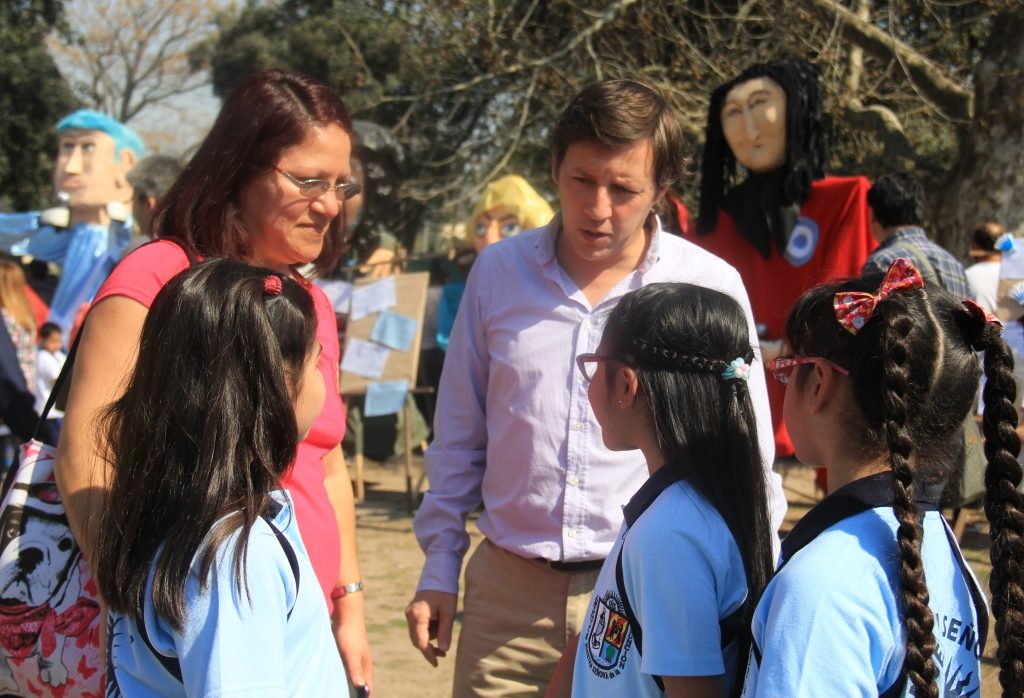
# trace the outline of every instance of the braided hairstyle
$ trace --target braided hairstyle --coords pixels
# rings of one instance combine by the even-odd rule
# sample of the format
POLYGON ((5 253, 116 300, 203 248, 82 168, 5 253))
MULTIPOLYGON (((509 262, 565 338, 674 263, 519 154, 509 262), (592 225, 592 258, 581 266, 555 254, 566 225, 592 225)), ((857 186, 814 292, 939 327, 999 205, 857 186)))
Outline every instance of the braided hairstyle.
MULTIPOLYGON (((876 292, 884 276, 879 273, 818 286, 804 294, 793 307, 786 327, 787 340, 797 356, 822 356, 848 369, 856 409, 849 415, 850 441, 863 443, 862 455, 869 459, 886 453, 893 472, 894 511, 898 524, 900 603, 907 633, 906 655, 909 677, 919 698, 937 697, 934 624, 921 554, 923 516, 915 502, 916 492, 952 476, 962 436, 961 426, 971 407, 980 373, 974 350, 983 350, 989 382, 985 390, 986 408, 985 430, 988 461, 986 512, 992 524, 993 550, 992 583, 1004 687, 1019 695, 1023 666, 1021 570, 1009 560, 1024 553, 1021 537, 1024 526, 1017 487, 1022 473, 1015 459, 1020 446, 1014 430, 1016 419, 1011 356, 996 327, 938 286, 896 292, 880 302, 859 333, 853 335, 837 323, 833 301, 837 292, 876 292)), ((807 366, 801 366, 795 380, 803 379, 807 366)))
MULTIPOLYGON (((746 317, 735 299, 718 291, 683 283, 654 283, 625 295, 609 316, 602 339, 603 352, 636 370, 640 395, 649 408, 658 443, 667 460, 663 467, 676 469, 722 516, 738 544, 747 582, 746 635, 741 638, 738 657, 745 657, 749 648, 749 629, 754 607, 773 570, 771 532, 766 481, 752 404, 744 380, 722 378, 722 374, 738 356, 748 364, 754 359, 746 317)), ((734 686, 741 687, 745 667, 740 661, 734 686)))

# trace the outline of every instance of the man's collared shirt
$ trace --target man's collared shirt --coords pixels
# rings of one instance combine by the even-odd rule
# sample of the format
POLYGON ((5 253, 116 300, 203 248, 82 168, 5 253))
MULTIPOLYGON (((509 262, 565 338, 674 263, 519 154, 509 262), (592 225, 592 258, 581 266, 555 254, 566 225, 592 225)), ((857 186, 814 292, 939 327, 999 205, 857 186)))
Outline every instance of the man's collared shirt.
MULTIPOLYGON (((612 452, 604 447, 600 428, 589 406, 586 383, 574 364, 576 355, 596 351, 607 314, 624 294, 653 282, 686 282, 726 292, 740 303, 747 317, 752 346, 758 346, 746 291, 736 271, 722 260, 688 242, 660 231, 657 222, 644 260, 593 307, 557 261, 555 246, 561 220, 557 217, 548 225, 486 247, 475 262, 455 322, 438 395, 434 440, 424 458, 430 486, 413 526, 427 558, 418 589, 456 593, 463 555, 469 546, 465 517, 484 503, 478 526, 491 542, 524 557, 566 561, 601 559, 609 553, 622 521, 622 507, 649 476, 640 451, 612 452)), ((749 382, 766 469, 772 468, 774 446, 763 367, 757 357, 749 382)), ((786 510, 780 477, 769 477, 773 523, 777 529, 786 510)))
POLYGON ((907 250, 912 248, 927 259, 939 278, 935 280, 927 269, 918 269, 926 280, 940 285, 953 295, 965 299, 973 298, 963 265, 946 250, 929 239, 921 227, 907 227, 898 230, 887 238, 869 257, 862 269, 862 273, 877 272, 886 272, 893 261, 901 257, 906 258, 917 267, 916 255, 907 250))

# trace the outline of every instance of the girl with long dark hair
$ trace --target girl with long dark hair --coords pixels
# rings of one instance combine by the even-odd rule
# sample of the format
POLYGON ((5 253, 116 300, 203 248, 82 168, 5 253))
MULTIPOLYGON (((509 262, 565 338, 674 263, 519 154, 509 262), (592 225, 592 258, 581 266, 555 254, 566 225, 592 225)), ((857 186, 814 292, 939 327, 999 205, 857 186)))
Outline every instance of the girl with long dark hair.
POLYGON ((753 620, 754 649, 746 694, 761 696, 877 695, 928 698, 981 694, 980 660, 987 635, 988 613, 982 593, 929 491, 951 477, 961 441, 961 426, 970 410, 980 374, 975 351, 985 352, 986 513, 991 524, 993 572, 990 579, 1004 695, 1020 695, 1024 687, 1024 626, 1021 615, 1021 498, 1015 487, 1021 482, 1011 354, 1001 337, 999 323, 977 306, 924 283, 920 273, 906 259, 897 259, 886 273, 830 283, 805 292, 791 311, 785 332, 795 358, 778 359, 771 365, 776 378, 786 385, 785 420, 800 461, 827 469, 833 492, 806 515, 783 542, 781 566, 759 602, 753 620))
POLYGON ((772 571, 772 538, 765 477, 747 382, 754 355, 744 314, 736 300, 720 292, 689 284, 655 283, 626 295, 610 314, 597 353, 577 357, 589 385, 589 398, 606 446, 613 450, 641 449, 651 476, 625 507, 625 525, 601 570, 576 651, 572 685, 573 696, 726 696, 738 688, 749 641, 749 622, 753 607, 772 571))
POLYGON ((313 300, 302 286, 285 275, 232 260, 216 260, 190 268, 168 282, 157 295, 143 325, 138 358, 123 395, 105 411, 107 449, 112 475, 109 502, 101 515, 94 575, 110 608, 108 694, 185 695, 256 694, 327 695, 346 690, 345 673, 333 639, 325 604, 299 533, 290 496, 280 488, 281 477, 294 458, 298 444, 319 415, 326 394, 317 367, 319 356, 313 300))

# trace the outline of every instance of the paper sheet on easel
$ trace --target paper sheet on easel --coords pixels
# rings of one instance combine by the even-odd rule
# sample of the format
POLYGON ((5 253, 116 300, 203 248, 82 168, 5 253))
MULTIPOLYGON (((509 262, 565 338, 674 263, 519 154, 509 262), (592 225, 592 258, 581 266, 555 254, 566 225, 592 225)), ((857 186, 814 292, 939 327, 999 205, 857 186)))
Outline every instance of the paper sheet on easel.
POLYGON ((369 339, 401 352, 407 352, 415 337, 419 324, 416 320, 388 310, 384 310, 379 313, 369 339))
POLYGON ((370 383, 367 387, 364 409, 364 416, 369 417, 392 414, 396 413, 403 408, 409 387, 409 381, 404 380, 396 381, 382 381, 370 383))
POLYGON ((343 314, 349 314, 353 285, 349 282, 338 279, 317 279, 314 283, 321 288, 330 300, 336 313, 343 314))
POLYGON ((395 277, 389 276, 377 282, 355 288, 352 293, 352 308, 350 316, 351 321, 358 320, 380 311, 393 307, 397 302, 397 298, 395 282, 395 277))
POLYGON ((381 377, 390 352, 388 348, 377 344, 352 337, 347 344, 341 364, 341 370, 346 371, 370 378, 377 379, 381 377))

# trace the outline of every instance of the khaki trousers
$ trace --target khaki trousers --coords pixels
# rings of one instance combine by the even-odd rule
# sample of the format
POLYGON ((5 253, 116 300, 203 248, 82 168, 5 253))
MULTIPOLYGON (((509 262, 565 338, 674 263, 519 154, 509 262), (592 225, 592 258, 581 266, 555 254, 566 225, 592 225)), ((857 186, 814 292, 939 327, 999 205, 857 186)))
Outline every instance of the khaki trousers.
POLYGON ((574 573, 554 571, 541 561, 526 559, 500 548, 485 539, 470 558, 465 571, 465 593, 462 624, 455 661, 453 693, 454 698, 504 698, 512 696, 542 696, 569 639, 580 632, 589 601, 598 576, 598 570, 574 573))

